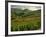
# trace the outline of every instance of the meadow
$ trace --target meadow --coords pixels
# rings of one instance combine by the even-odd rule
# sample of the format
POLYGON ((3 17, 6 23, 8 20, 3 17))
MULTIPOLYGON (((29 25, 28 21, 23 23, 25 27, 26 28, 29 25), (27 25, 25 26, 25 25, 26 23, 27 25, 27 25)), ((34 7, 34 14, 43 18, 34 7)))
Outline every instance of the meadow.
POLYGON ((26 9, 22 10, 22 9, 15 8, 11 8, 11 31, 26 31, 37 30, 41 29, 41 10, 40 9, 38 10, 33 11, 26 9))

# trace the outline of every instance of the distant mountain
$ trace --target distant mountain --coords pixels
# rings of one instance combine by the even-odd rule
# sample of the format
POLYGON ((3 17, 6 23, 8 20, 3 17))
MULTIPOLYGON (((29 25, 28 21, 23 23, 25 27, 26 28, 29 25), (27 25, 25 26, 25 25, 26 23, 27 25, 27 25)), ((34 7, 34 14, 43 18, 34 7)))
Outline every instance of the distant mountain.
POLYGON ((11 8, 11 11, 12 15, 23 16, 32 16, 30 15, 40 16, 41 14, 41 10, 40 9, 38 10, 33 11, 26 9, 23 10, 18 8, 11 8))

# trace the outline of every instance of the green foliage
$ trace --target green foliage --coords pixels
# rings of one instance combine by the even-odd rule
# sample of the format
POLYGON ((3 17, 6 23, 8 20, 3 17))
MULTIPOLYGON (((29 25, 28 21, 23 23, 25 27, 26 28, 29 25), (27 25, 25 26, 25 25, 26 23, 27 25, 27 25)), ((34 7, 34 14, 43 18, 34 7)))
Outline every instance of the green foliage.
POLYGON ((30 23, 25 25, 26 24, 20 25, 16 25, 14 29, 14 27, 12 28, 11 26, 11 31, 22 31, 31 30, 35 30, 39 29, 41 24, 39 23, 41 22, 37 22, 37 24, 30 23))

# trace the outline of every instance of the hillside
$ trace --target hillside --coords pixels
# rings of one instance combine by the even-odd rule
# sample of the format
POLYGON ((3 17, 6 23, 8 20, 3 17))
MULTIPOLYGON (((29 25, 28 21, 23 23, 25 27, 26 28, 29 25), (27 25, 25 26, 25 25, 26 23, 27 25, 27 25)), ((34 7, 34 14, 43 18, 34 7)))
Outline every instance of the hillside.
POLYGON ((14 8, 16 9, 12 8, 11 11, 11 13, 16 15, 19 16, 27 16, 34 15, 39 16, 41 13, 40 14, 41 10, 32 11, 27 9, 23 9, 25 10, 14 8))

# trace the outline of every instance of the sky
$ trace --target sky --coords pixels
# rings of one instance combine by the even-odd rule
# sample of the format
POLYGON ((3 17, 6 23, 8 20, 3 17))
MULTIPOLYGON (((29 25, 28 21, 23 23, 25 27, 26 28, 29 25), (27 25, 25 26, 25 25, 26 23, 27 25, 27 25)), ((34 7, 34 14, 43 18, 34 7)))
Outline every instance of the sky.
POLYGON ((32 11, 41 9, 41 7, 39 6, 27 6, 15 5, 11 5, 11 8, 19 8, 25 10, 23 9, 27 9, 32 10, 32 11))

